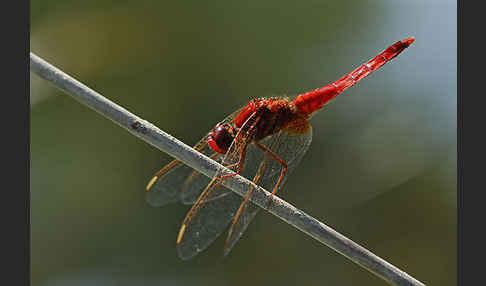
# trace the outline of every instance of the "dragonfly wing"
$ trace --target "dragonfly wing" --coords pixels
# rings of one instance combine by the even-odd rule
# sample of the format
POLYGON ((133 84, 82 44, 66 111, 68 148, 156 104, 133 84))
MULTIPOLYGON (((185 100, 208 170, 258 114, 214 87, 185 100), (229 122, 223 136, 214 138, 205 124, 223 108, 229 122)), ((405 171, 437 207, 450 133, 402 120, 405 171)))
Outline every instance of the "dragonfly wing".
MULTIPOLYGON (((186 179, 182 186, 182 190, 179 196, 180 201, 185 204, 190 205, 194 204, 200 195, 202 190, 210 183, 211 179, 195 170, 194 169, 186 179)), ((212 200, 220 198, 232 192, 228 189, 220 185, 220 186, 215 187, 219 189, 216 196, 214 194, 210 197, 206 200, 212 200)), ((218 153, 214 153, 213 159, 220 162, 222 155, 218 153)))
MULTIPOLYGON (((205 186, 209 183, 210 179, 204 175, 187 166, 178 160, 173 160, 156 173, 147 186, 146 200, 148 204, 154 207, 160 207, 173 202, 180 201, 186 204, 193 204, 205 186)), ((212 149, 207 143, 207 134, 192 148, 215 160, 221 161, 223 156, 212 149)), ((231 122, 241 109, 239 109, 225 118, 222 122, 231 122)), ((226 189, 220 191, 220 196, 232 191, 226 189)), ((216 199, 217 197, 212 198, 216 199)))
POLYGON ((225 230, 232 220, 242 200, 242 198, 231 191, 223 196, 219 193, 222 188, 214 190, 211 196, 203 202, 200 208, 194 216, 187 224, 183 224, 183 235, 178 244, 178 253, 181 258, 185 260, 190 259, 205 249, 225 230), (218 199, 214 199, 214 197, 219 197, 218 199))
MULTIPOLYGON (((204 188, 208 185, 211 179, 203 175, 194 169, 187 178, 184 183, 182 187, 182 191, 180 194, 180 201, 185 204, 194 204, 204 188)), ((214 152, 212 148, 207 144, 204 149, 200 152, 207 154, 212 153, 211 158, 215 160, 224 165, 226 156, 219 153, 214 152)), ((218 191, 213 194, 205 200, 213 200, 218 199, 225 196, 232 191, 219 185, 218 191)), ((222 122, 225 122, 231 124, 235 116, 240 112, 241 108, 225 118, 222 122)), ((234 153, 235 148, 232 149, 230 148, 227 153, 232 152, 234 153)))
MULTIPOLYGON (((221 181, 222 172, 218 172, 207 187, 202 192, 187 215, 181 227, 177 241, 179 256, 183 259, 189 259, 208 247, 227 227, 232 220, 242 201, 242 197, 220 185, 221 181)), ((246 138, 237 135, 238 141, 234 140, 221 162, 225 167, 233 164, 239 160, 246 138)), ((244 129, 245 123, 241 129, 244 129)), ((246 136, 251 135, 249 132, 246 136)))
POLYGON ((145 195, 145 199, 148 204, 153 207, 159 207, 174 202, 178 201, 178 194, 177 183, 182 183, 185 177, 189 171, 183 163, 176 160, 173 160, 163 168, 170 167, 163 176, 154 179, 148 184, 150 185, 153 180, 157 180, 152 185, 147 187, 148 191, 145 195), (166 183, 159 183, 164 182, 166 183))
MULTIPOLYGON (((305 119, 296 121, 293 125, 259 142, 275 153, 278 156, 287 163, 287 170, 281 182, 278 187, 277 193, 281 188, 292 171, 299 163, 308 149, 312 139, 312 128, 305 119)), ((247 174, 246 178, 254 176, 254 182, 260 186, 271 192, 277 183, 283 166, 276 160, 272 158, 265 152, 254 144, 248 147, 247 156, 247 166, 258 166, 258 169, 250 167, 246 171, 254 175, 247 174)), ((248 200, 243 202, 239 209, 240 214, 237 214, 229 231, 224 250, 224 255, 228 254, 245 231, 251 221, 256 215, 261 208, 248 200)), ((254 191, 251 188, 249 192, 254 191)))
MULTIPOLYGON (((180 186, 185 186, 185 182, 194 170, 177 160, 173 160, 156 173, 147 187, 146 200, 149 205, 155 207, 159 207, 180 200, 186 196, 190 196, 191 192, 196 192, 201 190, 195 190, 186 185, 185 188, 180 186)), ((206 136, 198 142, 194 147, 195 149, 208 156, 212 156, 212 152, 208 146, 206 136)), ((199 175, 195 182, 207 179, 206 183, 210 181, 206 176, 199 175)))

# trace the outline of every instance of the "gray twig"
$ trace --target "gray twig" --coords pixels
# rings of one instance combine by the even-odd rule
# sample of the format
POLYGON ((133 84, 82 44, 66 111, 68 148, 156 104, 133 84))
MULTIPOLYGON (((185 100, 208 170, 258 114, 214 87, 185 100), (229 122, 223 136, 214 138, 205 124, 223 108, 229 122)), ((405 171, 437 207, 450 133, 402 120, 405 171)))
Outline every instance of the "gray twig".
MULTIPOLYGON (((131 113, 122 107, 112 102, 37 56, 30 52, 30 69, 40 77, 50 82, 70 96, 105 116, 127 130, 134 135, 209 177, 214 176, 217 171, 224 167, 206 156, 159 129, 155 126, 131 113)), ((270 208, 266 210, 291 225, 324 244, 393 285, 425 285, 419 281, 336 231, 330 227, 312 217, 274 195, 270 208)), ((253 183, 239 175, 224 180, 224 185, 241 196, 245 196, 246 192, 253 183)), ((250 199, 254 203, 265 209, 270 193, 260 187, 256 187, 250 199)))

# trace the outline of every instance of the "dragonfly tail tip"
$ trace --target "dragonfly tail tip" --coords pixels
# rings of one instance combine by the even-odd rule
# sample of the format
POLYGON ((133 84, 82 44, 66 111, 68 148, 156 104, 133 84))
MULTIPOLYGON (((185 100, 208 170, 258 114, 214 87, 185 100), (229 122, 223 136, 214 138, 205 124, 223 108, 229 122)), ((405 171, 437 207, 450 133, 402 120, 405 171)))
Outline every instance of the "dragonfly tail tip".
POLYGON ((415 40, 415 38, 416 37, 412 36, 410 37, 409 37, 403 40, 403 43, 404 41, 407 45, 408 46, 412 44, 415 40))

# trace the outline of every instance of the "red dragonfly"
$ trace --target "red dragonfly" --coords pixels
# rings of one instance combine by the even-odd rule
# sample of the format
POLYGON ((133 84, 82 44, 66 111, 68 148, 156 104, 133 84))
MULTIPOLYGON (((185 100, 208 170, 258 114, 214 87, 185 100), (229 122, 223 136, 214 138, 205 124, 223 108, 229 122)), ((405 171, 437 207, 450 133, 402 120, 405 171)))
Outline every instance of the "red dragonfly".
POLYGON ((234 112, 220 122, 195 145, 195 149, 220 163, 233 172, 224 175, 220 172, 210 179, 177 160, 172 161, 155 173, 147 186, 147 202, 153 206, 162 206, 168 203, 178 201, 193 205, 183 221, 177 238, 178 254, 183 259, 189 259, 208 247, 230 224, 223 255, 227 255, 243 233, 260 208, 248 200, 254 188, 250 188, 244 199, 220 184, 225 178, 239 174, 268 190, 272 190, 272 196, 281 188, 289 174, 298 164, 310 145, 312 137, 312 129, 308 121, 311 115, 332 99, 398 55, 414 41, 415 37, 410 37, 393 44, 373 58, 339 79, 322 87, 299 95, 293 99, 274 97, 253 99, 245 106, 234 112))

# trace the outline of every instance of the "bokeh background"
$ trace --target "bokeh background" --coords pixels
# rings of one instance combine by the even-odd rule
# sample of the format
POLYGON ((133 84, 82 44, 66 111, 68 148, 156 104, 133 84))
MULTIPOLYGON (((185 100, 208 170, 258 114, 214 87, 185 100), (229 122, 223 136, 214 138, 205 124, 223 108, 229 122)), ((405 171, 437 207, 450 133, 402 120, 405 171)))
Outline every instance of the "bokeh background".
MULTIPOLYGON (((300 165, 289 178, 280 196, 429 285, 455 285, 457 280, 456 155, 456 0, 376 1, 191 1, 31 0, 31 50, 100 93, 188 144, 193 144, 222 118, 254 97, 297 94, 333 81, 396 41, 414 35, 417 41, 400 56, 344 93, 311 119, 314 130, 313 143, 300 165)), ((260 212, 229 256, 222 259, 222 238, 191 261, 182 261, 177 257, 175 238, 188 206, 176 204, 161 208, 151 208, 144 202, 144 186, 154 172, 172 158, 134 137, 31 73, 31 285, 255 285, 387 285, 383 281, 266 212, 260 212)))

